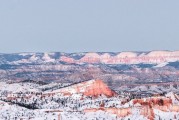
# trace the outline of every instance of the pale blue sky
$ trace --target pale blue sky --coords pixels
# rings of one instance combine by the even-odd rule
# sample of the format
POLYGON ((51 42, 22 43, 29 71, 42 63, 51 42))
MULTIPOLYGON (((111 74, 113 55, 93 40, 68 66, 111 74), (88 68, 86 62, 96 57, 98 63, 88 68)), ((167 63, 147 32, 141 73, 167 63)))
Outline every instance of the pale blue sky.
POLYGON ((160 50, 179 50, 179 0, 107 0, 0 0, 0 53, 19 52, 49 52, 53 51, 66 52, 103 51, 103 52, 108 51, 114 52, 123 51, 137 51, 160 50))

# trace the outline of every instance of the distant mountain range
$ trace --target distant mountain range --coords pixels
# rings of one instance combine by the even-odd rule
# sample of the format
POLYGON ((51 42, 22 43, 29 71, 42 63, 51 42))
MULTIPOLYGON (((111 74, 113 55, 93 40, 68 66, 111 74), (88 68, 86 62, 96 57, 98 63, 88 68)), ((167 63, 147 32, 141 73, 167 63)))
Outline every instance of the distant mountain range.
POLYGON ((117 53, 111 52, 94 52, 74 53, 62 53, 58 52, 46 53, 24 53, 4 54, 0 54, 0 63, 3 64, 14 64, 33 63, 58 63, 62 62, 79 64, 88 63, 95 63, 100 64, 98 63, 107 64, 137 64, 141 63, 152 64, 157 64, 162 63, 179 61, 179 51, 152 51, 150 52, 121 52, 117 53))
POLYGON ((52 82, 67 83, 71 84, 85 81, 93 79, 102 79, 106 83, 113 89, 117 89, 124 84, 153 83, 178 81, 179 77, 179 51, 153 51, 149 52, 121 52, 117 53, 109 52, 101 52, 93 53, 89 52, 79 53, 62 53, 58 52, 48 53, 22 53, 4 54, 0 54, 0 79, 3 80, 18 81, 31 80, 47 82, 47 83, 52 82))

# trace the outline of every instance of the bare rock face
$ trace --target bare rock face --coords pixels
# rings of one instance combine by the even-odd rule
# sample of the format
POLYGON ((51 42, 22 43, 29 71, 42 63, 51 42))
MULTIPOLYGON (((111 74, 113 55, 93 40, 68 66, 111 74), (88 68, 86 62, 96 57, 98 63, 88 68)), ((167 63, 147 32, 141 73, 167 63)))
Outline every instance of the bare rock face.
POLYGON ((109 88, 102 80, 90 80, 90 81, 79 83, 63 89, 55 91, 53 92, 61 92, 65 94, 65 95, 78 94, 83 94, 84 96, 99 97, 97 96, 105 95, 107 97, 112 97, 118 94, 116 93, 109 88))
POLYGON ((172 100, 169 98, 161 98, 163 97, 159 98, 161 97, 157 97, 155 98, 141 99, 135 99, 133 100, 133 104, 138 104, 136 103, 143 105, 153 106, 157 105, 162 106, 168 106, 172 104, 172 100))
MULTIPOLYGON (((84 95, 89 96, 95 96, 93 97, 97 96, 96 97, 100 95, 104 95, 108 97, 111 97, 116 95, 116 93, 109 88, 102 80, 95 80, 92 84, 87 87, 84 93, 84 95)), ((85 86, 85 83, 84 84, 85 86)))
POLYGON ((151 97, 153 98, 137 99, 132 100, 134 105, 137 104, 141 105, 140 110, 140 114, 146 117, 150 120, 154 120, 155 119, 155 115, 154 110, 155 109, 165 112, 178 112, 179 110, 179 106, 172 103, 172 99, 171 98, 163 97, 151 97))

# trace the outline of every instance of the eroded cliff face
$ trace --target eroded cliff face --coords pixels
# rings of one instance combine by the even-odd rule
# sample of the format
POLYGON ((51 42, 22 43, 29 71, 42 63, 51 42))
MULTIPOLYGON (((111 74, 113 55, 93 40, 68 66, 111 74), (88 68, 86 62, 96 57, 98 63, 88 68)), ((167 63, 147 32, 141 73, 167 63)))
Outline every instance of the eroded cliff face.
MULTIPOLYGON (((177 104, 173 104, 174 101, 170 98, 172 97, 166 97, 162 96, 160 97, 145 98, 143 99, 136 99, 132 100, 134 107, 136 104, 136 108, 138 106, 140 106, 140 114, 145 116, 146 117, 150 120, 154 120, 156 118, 155 114, 157 114, 153 111, 156 110, 163 111, 164 113, 167 112, 165 113, 172 112, 179 112, 179 104, 178 106, 179 100, 177 104)), ((175 117, 174 115, 173 118, 175 117)))
POLYGON ((107 97, 113 97, 118 94, 116 93, 112 90, 101 80, 90 80, 90 81, 79 83, 66 88, 54 91, 53 92, 53 93, 60 92, 64 93, 65 95, 80 94, 84 95, 85 96, 98 97, 103 95, 107 97))
MULTIPOLYGON (((174 104, 172 103, 172 99, 162 96, 160 97, 156 97, 140 99, 134 99, 128 102, 126 102, 124 106, 130 104, 129 107, 125 107, 121 106, 121 108, 112 107, 108 108, 103 107, 99 108, 95 108, 85 109, 84 112, 89 113, 89 112, 94 113, 98 111, 101 111, 106 112, 111 114, 115 114, 117 117, 118 118, 124 118, 129 117, 129 118, 133 116, 143 116, 145 119, 150 120, 154 120, 158 119, 158 117, 162 118, 162 115, 160 117, 159 114, 161 110, 162 114, 166 114, 172 113, 170 117, 171 117, 174 119, 176 119, 176 116, 179 111, 179 106, 178 104, 174 104)), ((178 102, 179 104, 179 101, 178 102)))

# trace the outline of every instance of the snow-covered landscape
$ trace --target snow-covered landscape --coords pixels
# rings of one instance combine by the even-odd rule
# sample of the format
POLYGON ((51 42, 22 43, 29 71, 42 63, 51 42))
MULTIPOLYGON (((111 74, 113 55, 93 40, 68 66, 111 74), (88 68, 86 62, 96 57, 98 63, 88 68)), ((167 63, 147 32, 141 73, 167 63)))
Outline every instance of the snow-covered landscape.
POLYGON ((133 98, 133 96, 127 93, 122 93, 120 94, 112 90, 101 80, 88 80, 90 81, 80 83, 57 89, 53 90, 53 88, 46 91, 41 89, 48 86, 35 83, 24 82, 16 83, 11 83, 1 82, 0 90, 0 108, 1 106, 0 115, 0 119, 5 120, 13 119, 14 120, 22 119, 29 120, 77 120, 92 120, 96 119, 101 120, 137 120, 151 120, 166 119, 166 120, 179 118, 179 96, 171 92, 162 95, 158 95, 149 97, 139 98, 133 98))
POLYGON ((112 53, 30 53, 4 54, 0 54, 0 79, 0 119, 3 120, 170 120, 179 119, 179 62, 179 55, 177 51, 154 51, 150 52, 134 52, 112 53))
POLYGON ((170 1, 158 0, 58 0, 0 0, 0 120, 179 120, 179 22, 179 0, 170 1))

